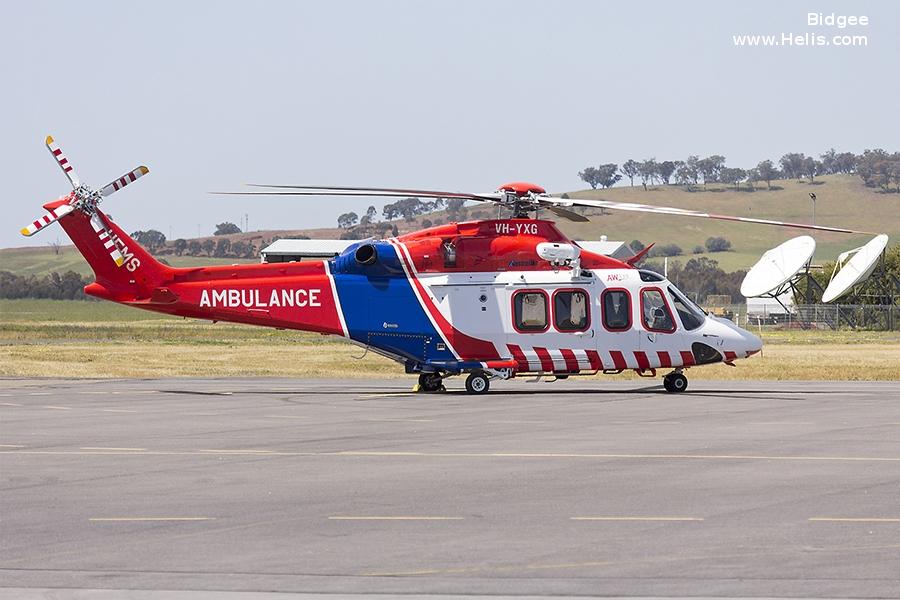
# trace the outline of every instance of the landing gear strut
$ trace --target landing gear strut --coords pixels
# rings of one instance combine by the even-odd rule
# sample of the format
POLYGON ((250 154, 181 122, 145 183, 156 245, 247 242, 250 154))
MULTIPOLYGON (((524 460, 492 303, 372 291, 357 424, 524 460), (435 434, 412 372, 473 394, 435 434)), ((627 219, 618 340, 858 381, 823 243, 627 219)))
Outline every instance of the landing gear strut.
POLYGON ((468 394, 480 395, 488 392, 490 385, 490 381, 488 375, 480 371, 476 371, 469 374, 465 383, 466 390, 468 394))
POLYGON ((434 393, 435 392, 444 391, 444 387, 442 383, 442 378, 440 374, 435 372, 431 372, 429 373, 420 373, 418 380, 418 390, 422 392, 434 393))
POLYGON ((679 370, 666 375, 663 380, 665 391, 672 393, 679 393, 685 391, 688 385, 688 380, 679 370))

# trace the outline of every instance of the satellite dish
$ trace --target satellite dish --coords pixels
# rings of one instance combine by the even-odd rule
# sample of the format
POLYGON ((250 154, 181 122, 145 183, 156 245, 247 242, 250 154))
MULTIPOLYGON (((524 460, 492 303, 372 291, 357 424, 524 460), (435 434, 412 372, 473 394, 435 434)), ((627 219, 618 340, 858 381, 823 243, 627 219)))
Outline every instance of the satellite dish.
POLYGON ((853 287, 866 280, 875 268, 888 242, 888 235, 880 234, 863 246, 841 254, 838 258, 832 278, 822 297, 822 302, 830 302, 848 293, 853 287))
POLYGON ((777 297, 783 294, 791 284, 801 270, 807 267, 815 251, 816 243, 811 236, 800 236, 791 239, 765 252, 758 262, 749 270, 741 285, 741 294, 747 298, 767 296, 777 297))

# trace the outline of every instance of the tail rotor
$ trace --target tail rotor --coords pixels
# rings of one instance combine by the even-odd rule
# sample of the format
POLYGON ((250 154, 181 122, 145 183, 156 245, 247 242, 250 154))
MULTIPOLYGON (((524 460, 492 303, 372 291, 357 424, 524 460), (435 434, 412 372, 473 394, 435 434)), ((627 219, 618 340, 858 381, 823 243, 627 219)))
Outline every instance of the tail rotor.
POLYGON ((45 205, 46 213, 19 231, 25 236, 31 236, 57 220, 78 209, 88 216, 92 226, 102 244, 109 251, 110 257, 117 266, 122 266, 125 260, 117 245, 104 216, 97 209, 98 204, 105 198, 149 173, 147 166, 140 166, 106 185, 97 191, 82 183, 70 162, 52 136, 46 136, 46 146, 72 185, 73 191, 58 200, 45 205))

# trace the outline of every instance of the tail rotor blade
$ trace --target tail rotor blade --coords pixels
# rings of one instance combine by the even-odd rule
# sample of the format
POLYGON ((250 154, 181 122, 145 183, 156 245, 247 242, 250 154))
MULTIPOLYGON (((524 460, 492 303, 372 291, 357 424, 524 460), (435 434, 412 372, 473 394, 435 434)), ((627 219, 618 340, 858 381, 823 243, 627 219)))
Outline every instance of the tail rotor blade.
POLYGON ((44 228, 70 212, 74 209, 69 204, 64 204, 46 212, 39 218, 20 230, 20 233, 24 236, 29 237, 33 235, 44 228))
POLYGON ((103 187, 100 191, 101 196, 106 197, 135 181, 142 176, 149 173, 149 169, 145 166, 140 166, 103 187))
POLYGON ((80 181, 74 169, 53 138, 54 137, 48 135, 45 142, 48 149, 54 157, 73 187, 76 188, 80 185, 80 181))
POLYGON ((109 230, 96 212, 91 217, 90 222, 100 241, 109 253, 111 258, 119 268, 123 265, 125 261, 124 257, 119 250, 114 241, 109 230))

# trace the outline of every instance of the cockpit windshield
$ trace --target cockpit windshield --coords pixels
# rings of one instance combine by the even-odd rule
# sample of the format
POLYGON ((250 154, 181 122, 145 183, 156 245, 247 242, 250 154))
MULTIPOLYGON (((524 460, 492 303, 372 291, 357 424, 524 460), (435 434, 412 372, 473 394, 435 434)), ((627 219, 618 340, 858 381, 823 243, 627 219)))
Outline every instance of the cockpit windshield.
POLYGON ((704 311, 673 286, 669 284, 668 291, 673 300, 673 304, 680 318, 683 325, 686 330, 694 330, 702 325, 706 315, 704 311))

